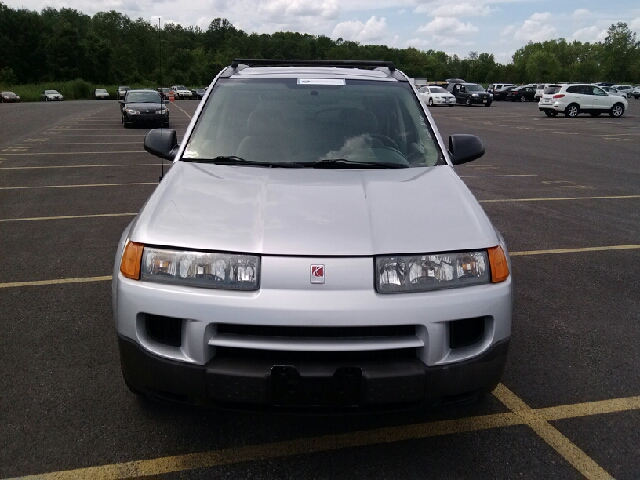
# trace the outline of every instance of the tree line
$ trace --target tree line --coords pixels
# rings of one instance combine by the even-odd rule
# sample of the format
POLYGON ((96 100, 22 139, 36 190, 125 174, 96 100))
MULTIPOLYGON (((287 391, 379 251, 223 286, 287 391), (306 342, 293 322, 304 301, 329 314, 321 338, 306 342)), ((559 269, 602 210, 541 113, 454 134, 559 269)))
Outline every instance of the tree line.
POLYGON ((561 39, 530 43, 516 51, 510 64, 498 64, 492 54, 471 52, 464 58, 433 50, 421 51, 414 48, 394 49, 383 45, 362 45, 356 42, 292 32, 278 32, 271 34, 247 33, 234 27, 228 20, 221 18, 214 19, 206 30, 167 23, 161 28, 141 18, 135 20, 115 11, 97 13, 91 17, 74 9, 46 8, 39 12, 22 9, 12 9, 0 2, 0 85, 16 85, 82 79, 98 85, 131 84, 165 85, 180 84, 195 86, 208 84, 215 75, 235 58, 389 60, 409 76, 437 80, 455 77, 484 84, 498 81, 516 83, 567 81, 605 81, 640 83, 640 42, 636 41, 636 35, 625 23, 612 24, 604 42, 586 43, 561 39))

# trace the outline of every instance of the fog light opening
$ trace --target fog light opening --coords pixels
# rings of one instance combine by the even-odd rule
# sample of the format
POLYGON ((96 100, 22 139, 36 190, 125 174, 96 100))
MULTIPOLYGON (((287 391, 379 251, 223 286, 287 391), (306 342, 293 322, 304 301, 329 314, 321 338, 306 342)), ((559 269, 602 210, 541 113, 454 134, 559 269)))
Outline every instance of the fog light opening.
POLYGON ((485 329, 485 317, 478 317, 474 318, 463 319, 449 322, 449 347, 452 349, 467 347, 476 344, 484 337, 485 329))
POLYGON ((147 336, 154 341, 168 346, 177 347, 181 346, 182 323, 183 319, 156 315, 147 314, 145 317, 145 325, 147 336))

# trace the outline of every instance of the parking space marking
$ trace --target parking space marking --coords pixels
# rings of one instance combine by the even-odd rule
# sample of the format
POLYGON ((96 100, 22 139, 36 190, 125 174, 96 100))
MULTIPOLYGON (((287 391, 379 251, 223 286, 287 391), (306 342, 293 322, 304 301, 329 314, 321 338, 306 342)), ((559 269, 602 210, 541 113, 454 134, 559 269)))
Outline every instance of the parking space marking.
POLYGON ((180 107, 179 107, 175 102, 171 104, 180 110, 190 119, 193 117, 190 115, 184 110, 180 107))
POLYGON ((134 216, 138 213, 115 213, 113 214, 100 214, 78 215, 69 215, 57 216, 41 217, 19 218, 4 219, 0 219, 0 222, 8 222, 31 221, 56 220, 69 219, 92 218, 111 217, 134 216))
POLYGON ((588 478, 601 479, 612 477, 551 425, 548 421, 627 411, 640 409, 640 396, 536 409, 532 409, 501 383, 492 394, 513 412, 439 421, 330 435, 216 450, 204 452, 142 460, 20 477, 23 480, 58 480, 92 478, 116 479, 158 475, 233 464, 250 461, 257 461, 374 445, 486 430, 519 425, 529 426, 571 464, 588 478))
POLYGON ((134 151, 105 151, 83 152, 42 152, 20 153, 3 153, 4 156, 23 156, 46 155, 76 155, 99 154, 120 154, 143 153, 147 153, 143 150, 136 150, 134 151))
POLYGON ((564 201, 583 200, 606 199, 633 199, 640 198, 640 195, 622 195, 618 196, 598 196, 566 197, 551 197, 531 198, 509 199, 493 199, 479 200, 479 203, 498 203, 521 202, 548 201, 564 201))
POLYGON ((503 384, 499 384, 493 393, 503 404, 518 416, 522 418, 524 424, 528 426, 539 436, 575 468, 588 479, 613 479, 613 477, 609 474, 583 451, 543 418, 534 410, 507 388, 503 384))
MULTIPOLYGON (((18 170, 41 169, 75 168, 87 168, 110 167, 129 167, 152 166, 161 166, 161 163, 141 163, 137 164, 93 164, 71 165, 36 166, 14 167, 0 167, 0 170, 18 170)), ((164 166, 169 168, 171 164, 170 162, 164 166)))
POLYGON ((460 178, 473 178, 494 177, 536 177, 539 175, 535 174, 483 174, 479 175, 460 175, 460 178))
POLYGON ((86 283, 108 281, 112 279, 111 275, 106 276, 92 277, 66 278, 49 280, 33 281, 14 282, 0 283, 0 289, 5 288, 10 288, 32 286, 58 285, 61 284, 86 283))
POLYGON ((64 185, 56 185, 34 186, 22 186, 4 187, 0 187, 0 190, 19 190, 28 189, 51 188, 77 188, 100 187, 127 186, 140 185, 158 185, 158 182, 133 182, 129 183, 120 183, 98 184, 86 184, 64 185))
POLYGON ((514 257, 519 256, 526 256, 550 254, 559 254, 578 253, 602 251, 623 250, 631 250, 640 249, 640 245, 630 244, 632 245, 618 245, 595 247, 589 247, 569 249, 557 249, 539 250, 515 252, 510 252, 510 256, 514 257))

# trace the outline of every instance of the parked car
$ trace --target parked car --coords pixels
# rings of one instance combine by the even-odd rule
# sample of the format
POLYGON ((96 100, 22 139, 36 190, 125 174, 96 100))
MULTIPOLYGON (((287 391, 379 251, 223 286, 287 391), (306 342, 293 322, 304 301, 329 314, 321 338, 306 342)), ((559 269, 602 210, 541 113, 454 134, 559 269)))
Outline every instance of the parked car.
POLYGON ((167 87, 161 87, 157 89, 157 90, 163 100, 165 99, 169 99, 171 93, 172 94, 173 93, 171 89, 167 87))
POLYGON ((506 95, 505 100, 524 102, 527 101, 535 101, 536 88, 529 86, 524 86, 520 87, 513 87, 509 89, 506 95))
POLYGON ((185 98, 190 99, 194 97, 194 96, 191 90, 182 85, 175 85, 171 87, 171 89, 174 93, 176 100, 185 98))
POLYGON ((122 106, 122 124, 126 128, 136 125, 148 125, 152 124, 159 125, 163 127, 169 127, 169 111, 165 104, 169 102, 161 99, 160 94, 156 91, 150 90, 128 90, 124 99, 119 101, 122 106))
POLYGON ((64 100, 64 98, 58 91, 54 90, 44 90, 40 97, 42 102, 43 101, 60 101, 64 100))
POLYGON ((511 333, 512 293, 509 259, 504 241, 453 167, 480 157, 485 152, 481 141, 473 135, 451 135, 447 147, 408 79, 390 62, 358 61, 292 61, 274 60, 236 60, 219 75, 203 108, 196 111, 179 150, 175 130, 153 130, 145 137, 145 150, 175 163, 124 233, 115 257, 112 293, 122 370, 126 383, 134 393, 165 398, 246 406, 365 407, 466 399, 492 390, 501 378, 511 333))
POLYGON ((556 116, 560 113, 564 113, 565 117, 575 117, 581 113, 588 113, 593 116, 597 116, 606 111, 611 117, 618 118, 622 116, 628 105, 626 98, 607 94, 603 89, 597 86, 589 84, 564 84, 562 85, 553 85, 546 89, 544 94, 538 105, 540 110, 544 112, 547 116, 556 116))
POLYGON ((4 91, 0 93, 0 103, 15 103, 20 102, 20 97, 13 92, 9 91, 4 91))
POLYGON ((117 99, 120 100, 124 99, 125 96, 128 90, 129 92, 130 88, 129 86, 118 86, 117 91, 117 99))
POLYGON ((99 99, 109 99, 109 94, 107 90, 102 88, 100 89, 95 89, 94 94, 94 98, 99 99))
POLYGON ((614 95, 622 97, 627 98, 627 94, 623 92, 619 92, 616 88, 607 86, 599 86, 601 87, 598 87, 602 89, 610 95, 614 95))
POLYGON ((613 85, 613 89, 614 88, 620 93, 624 93, 627 98, 630 97, 634 87, 631 85, 613 85))
POLYGON ((488 87, 487 92, 492 94, 494 100, 504 100, 506 96, 507 89, 511 87, 515 87, 515 85, 510 83, 493 83, 488 87))
POLYGON ((202 99, 204 96, 206 92, 206 88, 200 88, 196 89, 193 89, 192 92, 196 99, 202 99))
POLYGON ((439 105, 447 105, 451 107, 455 105, 456 101, 455 97, 449 92, 443 88, 438 86, 425 86, 418 89, 419 95, 428 106, 439 105))
POLYGON ((448 91, 454 95, 456 99, 456 103, 471 106, 475 104, 482 104, 486 107, 490 106, 493 100, 493 95, 486 92, 482 86, 474 83, 450 83, 447 88, 448 91))
POLYGON ((544 93, 544 89, 550 84, 537 84, 535 88, 536 88, 536 91, 534 99, 537 103, 544 93))
POLYGON ((640 86, 635 86, 633 91, 631 93, 635 99, 639 99, 640 97, 640 86))

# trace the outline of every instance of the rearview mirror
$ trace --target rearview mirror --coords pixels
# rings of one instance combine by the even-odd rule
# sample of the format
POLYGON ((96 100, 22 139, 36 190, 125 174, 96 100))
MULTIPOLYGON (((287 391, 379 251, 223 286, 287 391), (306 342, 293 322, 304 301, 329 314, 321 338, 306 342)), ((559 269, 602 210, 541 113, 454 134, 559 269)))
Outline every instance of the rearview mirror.
POLYGON ((144 140, 144 149, 148 152, 163 159, 174 160, 178 148, 177 135, 175 129, 154 129, 149 131, 144 140))
POLYGON ((449 136, 449 154, 453 164, 458 165, 470 162, 483 156, 485 152, 484 146, 481 140, 477 136, 465 134, 457 134, 449 136))

